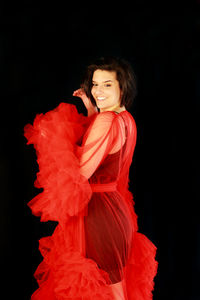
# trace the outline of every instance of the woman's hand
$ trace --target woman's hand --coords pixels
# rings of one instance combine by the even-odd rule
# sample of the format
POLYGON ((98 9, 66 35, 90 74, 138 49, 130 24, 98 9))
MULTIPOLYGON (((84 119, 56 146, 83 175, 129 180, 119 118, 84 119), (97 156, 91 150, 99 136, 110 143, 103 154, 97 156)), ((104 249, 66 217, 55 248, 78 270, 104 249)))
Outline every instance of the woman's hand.
POLYGON ((93 104, 89 98, 87 96, 83 89, 79 88, 81 89, 76 90, 73 92, 73 96, 75 96, 81 98, 87 110, 88 114, 88 116, 92 116, 91 115, 98 112, 97 107, 93 105, 93 104))

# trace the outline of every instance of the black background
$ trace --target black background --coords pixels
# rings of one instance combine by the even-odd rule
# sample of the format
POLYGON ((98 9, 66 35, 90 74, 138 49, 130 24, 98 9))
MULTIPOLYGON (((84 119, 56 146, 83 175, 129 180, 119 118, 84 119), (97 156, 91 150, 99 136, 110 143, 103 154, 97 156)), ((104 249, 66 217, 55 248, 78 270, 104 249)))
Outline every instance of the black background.
POLYGON ((41 259, 38 249, 38 238, 51 234, 55 226, 54 222, 40 223, 38 218, 32 216, 26 204, 39 192, 33 185, 37 170, 36 155, 32 146, 27 146, 23 133, 23 127, 28 123, 32 123, 36 113, 44 113, 54 108, 61 102, 75 103, 80 112, 86 112, 80 100, 72 97, 73 91, 78 88, 84 68, 94 58, 106 55, 114 55, 123 57, 131 63, 138 79, 138 94, 131 111, 137 124, 138 138, 130 174, 131 179, 130 188, 134 195, 140 231, 148 236, 158 248, 157 255, 159 267, 155 282, 154 300, 195 300, 200 299, 199 283, 200 273, 200 230, 199 197, 199 150, 200 72, 200 1, 175 2, 162 1, 158 3, 141 1, 127 2, 88 2, 84 3, 24 1, 1 2, 0 6, 3 25, 0 33, 1 93, 1 116, 0 121, 1 137, 0 168, 1 200, 0 204, 1 254, 1 291, 5 299, 16 299, 27 300, 37 287, 33 274, 41 259))

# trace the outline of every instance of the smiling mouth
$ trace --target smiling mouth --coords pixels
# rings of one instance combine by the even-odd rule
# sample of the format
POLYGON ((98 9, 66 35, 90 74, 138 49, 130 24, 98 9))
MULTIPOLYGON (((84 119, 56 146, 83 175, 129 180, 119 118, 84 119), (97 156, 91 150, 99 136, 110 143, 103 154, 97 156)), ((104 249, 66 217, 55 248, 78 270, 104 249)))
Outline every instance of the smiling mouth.
POLYGON ((105 97, 97 97, 96 99, 100 101, 102 101, 106 99, 105 97))

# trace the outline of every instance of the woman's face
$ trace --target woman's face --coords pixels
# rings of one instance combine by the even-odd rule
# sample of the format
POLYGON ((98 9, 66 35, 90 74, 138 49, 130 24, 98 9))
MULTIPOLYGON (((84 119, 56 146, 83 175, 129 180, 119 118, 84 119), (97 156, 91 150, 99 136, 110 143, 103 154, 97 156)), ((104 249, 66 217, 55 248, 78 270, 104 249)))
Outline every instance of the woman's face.
POLYGON ((92 83, 92 87, 91 92, 96 102, 97 107, 102 111, 113 110, 119 106, 120 106, 121 98, 121 91, 119 85, 119 83, 116 77, 116 72, 114 71, 109 71, 97 69, 93 74, 92 83))

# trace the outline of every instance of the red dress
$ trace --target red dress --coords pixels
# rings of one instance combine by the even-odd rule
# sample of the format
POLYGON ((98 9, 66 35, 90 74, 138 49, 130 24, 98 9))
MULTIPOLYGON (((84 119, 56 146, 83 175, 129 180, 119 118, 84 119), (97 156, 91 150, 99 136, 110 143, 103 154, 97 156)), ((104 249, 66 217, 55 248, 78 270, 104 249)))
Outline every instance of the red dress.
POLYGON ((129 169, 131 164, 136 142, 137 131, 135 122, 131 114, 127 111, 123 111, 118 114, 111 111, 107 111, 88 117, 78 113, 74 104, 60 103, 57 108, 44 114, 37 114, 32 125, 28 123, 24 128, 24 134, 29 144, 33 144, 36 150, 39 171, 33 186, 43 188, 42 192, 32 199, 28 204, 33 214, 40 217, 42 221, 57 221, 58 224, 52 236, 40 238, 39 248, 43 258, 34 275, 40 287, 32 294, 31 300, 87 300, 102 299, 109 300, 113 299, 109 286, 122 280, 126 300, 152 300, 153 280, 157 271, 157 263, 155 259, 156 251, 155 245, 142 234, 138 232, 137 217, 134 211, 133 195, 129 190, 129 169))

